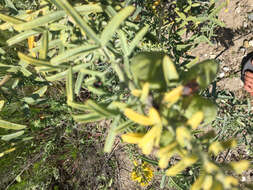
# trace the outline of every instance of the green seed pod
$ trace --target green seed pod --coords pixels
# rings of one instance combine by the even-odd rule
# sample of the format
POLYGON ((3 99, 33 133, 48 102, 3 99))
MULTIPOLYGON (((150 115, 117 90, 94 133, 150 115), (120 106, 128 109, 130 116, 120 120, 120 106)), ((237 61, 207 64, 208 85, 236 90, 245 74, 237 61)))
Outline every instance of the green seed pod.
POLYGON ((130 68, 132 73, 134 77, 139 83, 141 85, 146 82, 149 82, 152 89, 161 89, 166 87, 166 83, 164 79, 162 62, 163 62, 164 53, 160 52, 142 52, 134 57, 132 60, 130 68))
POLYGON ((193 80, 197 80, 195 81, 199 84, 200 88, 205 88, 214 80, 217 75, 218 70, 218 66, 219 66, 217 61, 213 59, 209 59, 211 60, 205 60, 195 65, 189 69, 190 70, 182 74, 183 83, 186 84, 193 80))

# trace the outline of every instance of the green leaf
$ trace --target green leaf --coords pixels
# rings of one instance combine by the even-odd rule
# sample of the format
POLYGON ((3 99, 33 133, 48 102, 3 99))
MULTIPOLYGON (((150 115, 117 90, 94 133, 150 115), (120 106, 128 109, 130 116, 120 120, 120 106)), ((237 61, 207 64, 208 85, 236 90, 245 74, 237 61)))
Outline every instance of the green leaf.
POLYGON ((143 38, 148 31, 149 29, 149 25, 144 26, 137 34, 136 34, 134 38, 129 45, 128 54, 128 56, 131 54, 134 49, 139 43, 143 38))
POLYGON ((88 90, 94 94, 99 96, 107 94, 104 90, 90 86, 86 87, 88 88, 88 90))
POLYGON ((183 73, 182 75, 182 79, 184 82, 184 84, 186 84, 193 80, 197 80, 195 81, 199 84, 200 88, 205 88, 216 78, 219 66, 217 61, 215 60, 205 60, 195 65, 189 69, 189 71, 183 73))
POLYGON ((199 57, 197 57, 194 59, 185 66, 188 68, 190 68, 197 64, 197 63, 199 59, 199 57))
POLYGON ((40 26, 42 26, 46 24, 48 24, 57 20, 61 18, 65 15, 64 11, 57 11, 52 13, 51 13, 37 18, 32 20, 31 21, 16 25, 15 28, 16 29, 21 31, 24 30, 30 30, 40 26))
POLYGON ((48 48, 49 44, 48 39, 48 31, 44 31, 43 34, 42 41, 42 45, 39 56, 40 59, 46 59, 47 57, 48 48))
POLYGON ((55 57, 50 60, 52 61, 50 61, 52 65, 58 65, 69 60, 73 58, 73 56, 77 56, 77 55, 79 56, 85 53, 88 53, 95 50, 99 48, 99 46, 97 45, 84 45, 82 46, 70 49, 66 51, 65 51, 57 56, 55 56, 55 57))
POLYGON ((9 46, 13 45, 22 41, 30 37, 31 36, 39 34, 41 32, 30 30, 28 31, 26 31, 18 34, 6 41, 9 46))
POLYGON ((127 121, 126 121, 122 123, 118 126, 117 127, 115 130, 116 134, 117 133, 123 132, 126 128, 133 126, 135 123, 133 121, 129 120, 127 121))
POLYGON ((0 128, 10 129, 15 130, 20 130, 26 128, 26 126, 24 125, 17 124, 2 120, 0 120, 0 128))
POLYGON ((62 68, 60 67, 54 66, 50 64, 51 63, 45 60, 39 59, 37 59, 32 57, 24 54, 20 52, 18 52, 18 57, 22 60, 30 64, 37 66, 44 66, 52 68, 62 68))
POLYGON ((8 22, 14 24, 20 24, 24 22, 22 19, 19 19, 11 16, 5 15, 0 13, 0 20, 2 20, 6 22, 8 22))
POLYGON ((165 80, 168 86, 169 85, 170 81, 177 80, 179 79, 179 75, 178 74, 175 66, 171 59, 166 54, 163 59, 163 71, 165 80))
POLYGON ((84 104, 77 103, 75 102, 68 102, 68 105, 75 109, 77 109, 83 111, 91 111, 91 108, 87 106, 84 104))
POLYGON ((101 43, 102 47, 105 46, 108 41, 112 39, 112 37, 120 25, 126 18, 132 14, 135 8, 133 6, 129 6, 124 8, 118 13, 113 17, 103 31, 101 35, 101 43))
POLYGON ((79 72, 77 78, 76 82, 75 83, 75 87, 74 91, 76 95, 79 95, 80 89, 81 89, 85 74, 83 72, 79 72))
POLYGON ((120 82, 124 82, 125 80, 125 76, 123 71, 120 67, 119 64, 115 63, 111 63, 111 65, 114 70, 118 76, 120 81, 120 82))
POLYGON ((113 116, 115 114, 111 112, 106 108, 106 106, 100 104, 100 105, 91 100, 87 100, 85 103, 85 105, 86 105, 92 109, 93 110, 100 115, 107 117, 113 116))
POLYGON ((4 100, 0 100, 0 112, 4 106, 4 100))
POLYGON ((121 44, 121 46, 124 56, 128 56, 130 54, 129 51, 127 40, 126 36, 122 30, 119 30, 117 33, 119 37, 121 44))
MULTIPOLYGON (((16 26, 17 29, 24 30, 34 29, 34 28, 45 25, 58 20, 65 16, 67 14, 63 11, 62 10, 58 11, 55 11, 51 13, 47 13, 46 15, 41 16, 23 24, 20 24, 16 26)), ((89 5, 84 5, 76 7, 73 8, 80 14, 82 14, 81 15, 90 13, 91 12, 95 13, 96 12, 102 12, 102 9, 100 5, 98 4, 87 4, 89 5)))
POLYGON ((204 124, 207 124, 215 120, 217 113, 217 106, 211 101, 207 99, 197 95, 193 96, 195 97, 188 98, 190 99, 188 101, 190 102, 186 110, 185 115, 189 120, 192 116, 194 114, 199 111, 202 111, 204 114, 204 124))
POLYGON ((113 144, 115 140, 115 138, 117 134, 115 131, 115 130, 117 127, 120 117, 121 116, 116 116, 118 117, 114 118, 112 124, 111 123, 110 128, 107 136, 106 139, 104 147, 104 152, 108 153, 111 152, 113 144))
POLYGON ((105 118, 105 116, 102 116, 96 113, 86 113, 88 114, 73 115, 72 115, 74 120, 78 122, 85 123, 87 123, 99 121, 105 118))
POLYGON ((44 95, 47 90, 47 86, 43 86, 43 87, 33 93, 33 94, 37 94, 41 97, 44 95))
MULTIPOLYGON (((68 72, 68 70, 66 70, 64 71, 51 76, 46 77, 46 80, 51 81, 55 81, 60 80, 65 78, 68 72)), ((90 64, 86 64, 88 63, 84 64, 80 64, 73 67, 72 70, 73 74, 80 71, 82 68, 85 68, 90 66, 90 64)))
POLYGON ((1 140, 8 141, 18 137, 24 134, 24 130, 14 133, 6 135, 3 135, 1 138, 1 140))
POLYGON ((60 6, 63 10, 65 10, 68 15, 73 18, 73 19, 76 23, 87 35, 89 37, 94 40, 97 44, 100 44, 100 41, 98 37, 94 31, 88 26, 76 10, 69 4, 67 0, 55 0, 55 1, 59 7, 60 6))
POLYGON ((72 68, 71 66, 68 70, 68 73, 66 83, 66 88, 67 98, 67 102, 73 102, 74 98, 73 91, 73 79, 72 68))

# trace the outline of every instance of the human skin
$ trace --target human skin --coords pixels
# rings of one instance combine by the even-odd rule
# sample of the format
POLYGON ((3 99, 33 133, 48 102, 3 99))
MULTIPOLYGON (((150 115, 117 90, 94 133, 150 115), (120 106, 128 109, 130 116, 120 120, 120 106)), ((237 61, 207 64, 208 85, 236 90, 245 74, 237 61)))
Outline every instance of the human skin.
MULTIPOLYGON (((245 72, 244 82, 244 86, 245 90, 251 94, 252 97, 253 95, 253 72, 249 71, 245 72)), ((253 61, 252 59, 252 63, 253 65, 253 61)))

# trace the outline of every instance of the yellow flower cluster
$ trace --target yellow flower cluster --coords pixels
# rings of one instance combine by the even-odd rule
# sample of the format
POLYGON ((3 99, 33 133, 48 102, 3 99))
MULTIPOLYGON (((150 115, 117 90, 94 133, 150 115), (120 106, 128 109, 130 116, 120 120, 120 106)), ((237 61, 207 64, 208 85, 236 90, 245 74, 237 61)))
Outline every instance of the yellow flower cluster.
MULTIPOLYGON (((159 166, 162 168, 166 168, 169 160, 173 155, 178 154, 184 158, 179 163, 169 169, 167 172, 168 175, 176 175, 187 167, 193 164, 199 159, 194 155, 189 155, 183 148, 188 145, 192 137, 190 129, 188 126, 192 126, 190 127, 195 130, 202 121, 204 117, 203 112, 196 112, 187 122, 184 126, 178 127, 176 130, 176 137, 175 141, 165 147, 160 149, 157 155, 159 159, 159 166)), ((137 144, 142 150, 143 154, 149 155, 152 151, 153 147, 159 147, 160 139, 163 128, 162 120, 158 112, 155 108, 151 107, 149 111, 147 116, 138 113, 131 109, 127 108, 124 111, 124 115, 133 121, 143 126, 151 126, 151 128, 146 134, 142 133, 128 133, 121 136, 124 142, 133 144, 137 144)), ((180 99, 183 90, 183 86, 180 86, 165 94, 163 100, 167 107, 170 107, 180 99)), ((134 91, 134 95, 141 97, 144 93, 147 97, 148 85, 144 83, 142 91, 134 91)))
POLYGON ((153 177, 153 171, 150 165, 149 165, 145 162, 140 165, 139 165, 137 161, 134 161, 134 169, 132 170, 131 177, 132 180, 137 182, 142 186, 147 186, 149 184, 153 177))
MULTIPOLYGON (((179 162, 167 169, 166 174, 169 176, 175 176, 198 161, 202 162, 203 168, 199 177, 192 186, 190 190, 197 190, 204 189, 208 190, 231 189, 238 185, 238 180, 231 176, 226 176, 220 168, 214 163, 208 159, 208 154, 201 152, 201 149, 197 150, 193 142, 194 142, 192 131, 198 128, 198 127, 204 119, 204 113, 201 111, 196 111, 185 123, 181 124, 174 129, 175 130, 173 140, 167 145, 160 147, 160 140, 164 129, 167 124, 166 119, 158 112, 161 111, 154 108, 155 107, 150 107, 147 114, 141 114, 129 108, 124 108, 124 115, 129 119, 142 126, 147 127, 147 133, 135 133, 133 132, 124 134, 121 136, 124 142, 138 145, 142 152, 147 155, 151 153, 154 147, 158 148, 158 152, 154 152, 159 159, 159 167, 163 169, 167 168, 169 160, 172 156, 177 155, 182 158, 179 162)), ((171 91, 164 94, 161 102, 166 109, 171 108, 182 96, 183 88, 185 88, 181 85, 171 91)), ((230 140, 223 142, 218 142, 216 141, 210 144, 208 152, 217 156, 222 151, 228 148, 232 148, 236 146, 236 140, 230 140)), ((138 173, 136 169, 132 172, 132 179, 143 185, 147 184, 148 179, 152 178, 153 174, 149 168, 144 164, 141 171, 146 171, 145 177, 139 173, 138 173), (147 182, 142 182, 144 178, 147 182)), ((244 160, 240 162, 233 162, 229 164, 230 168, 239 174, 241 173, 249 167, 249 162, 244 160)), ((141 97, 143 103, 148 96, 149 92, 149 84, 145 83, 142 90, 133 90, 132 93, 134 96, 141 97)))

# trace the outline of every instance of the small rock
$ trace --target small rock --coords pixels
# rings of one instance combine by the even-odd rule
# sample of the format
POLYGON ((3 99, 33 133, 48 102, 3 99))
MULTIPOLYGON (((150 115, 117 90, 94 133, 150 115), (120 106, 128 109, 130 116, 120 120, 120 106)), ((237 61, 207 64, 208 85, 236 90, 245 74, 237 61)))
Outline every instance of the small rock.
POLYGON ((246 51, 246 48, 244 47, 240 47, 239 50, 239 52, 243 53, 244 55, 246 51))
POLYGON ((219 78, 223 78, 225 75, 225 73, 223 72, 219 74, 219 78))
POLYGON ((223 69, 226 73, 227 72, 230 70, 229 67, 223 67, 223 69))
POLYGON ((246 181, 246 177, 244 176, 242 176, 241 181, 244 182, 246 181))
POLYGON ((249 46, 253 47, 253 40, 252 38, 249 42, 249 46))
POLYGON ((235 10, 235 11, 238 15, 241 11, 240 7, 238 6, 235 10))
POLYGON ((251 21, 253 21, 253 12, 248 14, 248 19, 251 21))
POLYGON ((211 54, 210 57, 212 59, 213 59, 217 56, 212 54, 211 54))
POLYGON ((248 24, 245 20, 243 23, 243 27, 246 28, 247 28, 248 24))
POLYGON ((244 40, 243 42, 243 46, 244 48, 248 48, 249 46, 249 41, 248 40, 244 40))

